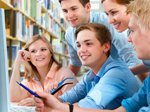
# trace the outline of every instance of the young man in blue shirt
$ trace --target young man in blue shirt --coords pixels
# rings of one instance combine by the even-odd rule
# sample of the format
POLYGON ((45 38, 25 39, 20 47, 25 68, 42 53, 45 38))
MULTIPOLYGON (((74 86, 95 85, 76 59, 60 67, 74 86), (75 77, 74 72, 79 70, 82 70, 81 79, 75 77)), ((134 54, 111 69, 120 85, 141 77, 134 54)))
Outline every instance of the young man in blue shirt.
POLYGON ((113 26, 108 23, 108 21, 107 16, 103 13, 95 12, 97 13, 91 12, 90 11, 90 1, 88 0, 59 0, 60 3, 65 17, 68 22, 69 22, 70 26, 67 30, 66 32, 66 36, 65 37, 68 44, 68 49, 70 58, 70 62, 69 66, 72 71, 76 74, 77 74, 80 68, 81 64, 81 63, 78 56, 77 55, 77 49, 75 41, 75 37, 74 34, 77 27, 82 24, 87 23, 97 23, 104 24, 110 31, 112 36, 112 40, 111 53, 112 58, 117 59, 123 60, 127 65, 130 68, 142 62, 136 57, 133 47, 127 40, 127 32, 119 33, 113 28, 113 26))
POLYGON ((47 112, 51 110, 50 108, 54 109, 58 109, 62 111, 68 110, 68 105, 64 102, 68 102, 72 104, 75 104, 75 108, 81 108, 105 109, 114 109, 120 106, 122 100, 131 96, 136 92, 137 92, 139 86, 137 81, 133 74, 132 73, 128 68, 125 63, 119 60, 115 60, 110 56, 111 40, 111 35, 109 31, 104 25, 94 23, 90 23, 79 27, 76 31, 75 36, 76 34, 77 53, 82 63, 82 65, 87 66, 90 68, 89 72, 83 78, 79 83, 70 90, 63 94, 60 98, 62 102, 59 101, 52 96, 52 95, 44 93, 38 94, 43 98, 43 102, 39 99, 35 99, 37 106, 36 110, 41 111, 45 109, 45 110, 47 112), (43 107, 44 102, 46 103, 45 108, 43 107))

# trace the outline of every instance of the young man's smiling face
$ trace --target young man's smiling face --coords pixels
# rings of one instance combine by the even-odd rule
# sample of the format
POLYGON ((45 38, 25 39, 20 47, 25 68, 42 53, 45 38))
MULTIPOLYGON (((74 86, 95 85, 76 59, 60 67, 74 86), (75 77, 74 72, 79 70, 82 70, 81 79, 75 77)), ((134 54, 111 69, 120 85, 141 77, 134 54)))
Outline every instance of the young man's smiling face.
POLYGON ((89 19, 90 15, 90 3, 87 3, 85 6, 85 7, 81 4, 79 0, 63 0, 61 3, 61 5, 64 15, 66 19, 72 27, 76 27, 84 23, 87 23, 88 22, 90 18, 89 19))

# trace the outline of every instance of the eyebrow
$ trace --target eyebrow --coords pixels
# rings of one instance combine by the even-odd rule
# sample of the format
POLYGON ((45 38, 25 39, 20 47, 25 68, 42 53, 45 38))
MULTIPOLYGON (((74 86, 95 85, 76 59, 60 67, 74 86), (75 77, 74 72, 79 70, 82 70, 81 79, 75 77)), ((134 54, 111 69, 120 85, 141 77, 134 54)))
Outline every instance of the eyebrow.
MULTIPOLYGON (((93 41, 94 40, 86 40, 82 41, 85 42, 93 41)), ((79 41, 76 41, 76 43, 79 43, 79 41)))
MULTIPOLYGON (((71 6, 73 7, 69 7, 69 9, 75 8, 77 8, 77 6, 71 6)), ((64 10, 69 10, 65 8, 64 8, 61 9, 64 10)))

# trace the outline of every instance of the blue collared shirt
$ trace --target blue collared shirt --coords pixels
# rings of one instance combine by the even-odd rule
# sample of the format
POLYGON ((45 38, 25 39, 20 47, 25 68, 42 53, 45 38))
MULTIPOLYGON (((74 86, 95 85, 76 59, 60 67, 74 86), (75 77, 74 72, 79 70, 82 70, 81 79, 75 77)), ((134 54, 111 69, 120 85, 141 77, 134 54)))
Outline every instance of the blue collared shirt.
MULTIPOLYGON (((124 33, 119 33, 114 29, 112 25, 108 23, 107 17, 105 13, 101 13, 93 12, 90 16, 90 22, 92 23, 96 22, 97 23, 104 24, 110 31, 112 35, 112 39, 111 56, 115 59, 120 59, 124 61, 127 65, 128 67, 132 67, 140 63, 142 63, 141 60, 138 59, 133 48, 132 44, 127 41, 127 31, 122 32, 124 33)), ((72 27, 69 27, 66 32, 66 33, 65 37, 68 44, 68 50, 70 58, 70 64, 71 64, 75 66, 81 66, 81 63, 78 57, 77 53, 77 49, 75 41, 76 41, 75 38, 74 34, 76 29, 72 27)))
POLYGON ((142 86, 136 94, 135 94, 130 98, 126 99, 122 101, 122 105, 125 109, 126 107, 127 112, 139 112, 137 111, 142 112, 150 112, 150 111, 146 111, 149 110, 150 110, 150 74, 144 81, 143 85, 142 86))
POLYGON ((117 60, 113 60, 110 56, 107 60, 96 75, 100 79, 95 81, 95 74, 90 70, 77 85, 70 90, 65 93, 61 96, 60 97, 61 100, 65 102, 75 103, 78 102, 78 105, 81 107, 87 108, 106 109, 114 109, 120 106, 122 100, 131 96, 138 90, 139 86, 139 85, 136 79, 129 69, 127 68, 126 64, 121 61, 117 60))

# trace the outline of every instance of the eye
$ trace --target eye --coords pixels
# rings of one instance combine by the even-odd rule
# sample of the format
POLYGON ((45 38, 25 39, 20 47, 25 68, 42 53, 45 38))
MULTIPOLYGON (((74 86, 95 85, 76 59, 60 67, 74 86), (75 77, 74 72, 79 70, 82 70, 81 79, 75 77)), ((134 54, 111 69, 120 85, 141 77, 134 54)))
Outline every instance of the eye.
POLYGON ((77 10, 78 9, 74 7, 70 9, 72 10, 73 11, 77 10))
POLYGON ((41 51, 47 51, 47 48, 41 48, 41 51))
POLYGON ((89 42, 86 43, 87 46, 90 46, 94 43, 89 42))
POLYGON ((129 30, 128 28, 127 34, 128 38, 134 31, 130 29, 129 30))
POLYGON ((109 14, 106 12, 105 13, 108 17, 109 14))
POLYGON ((80 48, 82 46, 79 44, 77 44, 77 48, 80 48))
POLYGON ((63 13, 67 13, 68 11, 65 9, 63 9, 63 13))
POLYGON ((36 53, 36 50, 31 50, 30 53, 36 53))
POLYGON ((111 11, 110 14, 111 15, 113 16, 119 12, 117 11, 111 11))

